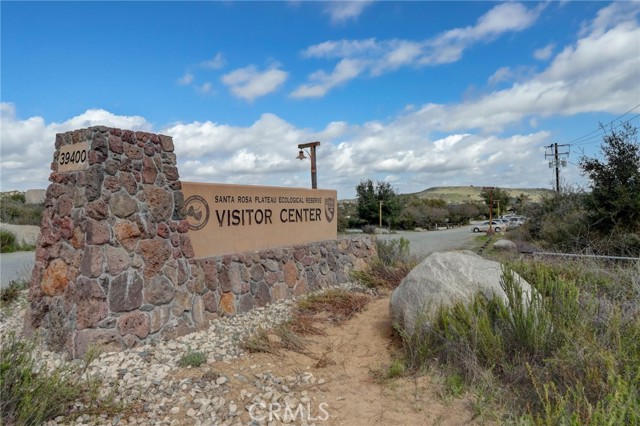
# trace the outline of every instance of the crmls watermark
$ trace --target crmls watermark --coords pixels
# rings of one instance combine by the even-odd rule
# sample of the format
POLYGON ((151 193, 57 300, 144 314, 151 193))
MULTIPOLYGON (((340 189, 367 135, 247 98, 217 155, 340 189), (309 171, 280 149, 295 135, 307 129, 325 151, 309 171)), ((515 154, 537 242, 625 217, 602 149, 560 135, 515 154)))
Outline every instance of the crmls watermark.
POLYGON ((261 402, 252 404, 249 408, 249 413, 252 420, 259 421, 271 421, 276 420, 286 422, 295 422, 296 420, 303 421, 325 421, 329 419, 329 414, 327 410, 328 404, 325 402, 319 403, 317 412, 312 412, 310 403, 304 404, 300 403, 294 408, 287 403, 283 405, 273 402, 268 404, 261 402))

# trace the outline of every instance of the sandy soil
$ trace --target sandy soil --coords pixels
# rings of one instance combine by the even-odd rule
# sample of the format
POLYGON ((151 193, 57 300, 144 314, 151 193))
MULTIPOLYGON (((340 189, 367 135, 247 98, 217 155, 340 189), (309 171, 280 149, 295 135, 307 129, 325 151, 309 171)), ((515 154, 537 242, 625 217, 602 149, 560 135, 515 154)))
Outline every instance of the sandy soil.
MULTIPOLYGON (((328 335, 307 337, 310 356, 281 349, 278 355, 260 353, 247 355, 231 364, 220 363, 208 364, 212 369, 232 378, 234 373, 250 371, 257 373, 269 371, 280 377, 310 371, 316 377, 324 379, 326 383, 310 385, 308 391, 311 401, 311 410, 316 412, 318 418, 326 417, 319 408, 321 403, 329 418, 314 421, 317 426, 413 425, 462 425, 475 424, 471 408, 472 396, 464 395, 460 398, 445 397, 444 387, 428 375, 415 378, 402 378, 378 382, 372 372, 388 366, 391 362, 394 349, 389 311, 389 295, 375 299, 368 305, 365 311, 339 326, 320 326, 328 335), (317 362, 321 359, 327 362, 317 362)), ((236 395, 236 401, 241 401, 240 392, 247 384, 231 379, 229 385, 233 388, 229 396, 236 395)), ((183 369, 176 372, 177 376, 191 376, 196 372, 192 369, 183 369)), ((243 425, 250 422, 248 412, 244 409, 242 415, 243 425)))

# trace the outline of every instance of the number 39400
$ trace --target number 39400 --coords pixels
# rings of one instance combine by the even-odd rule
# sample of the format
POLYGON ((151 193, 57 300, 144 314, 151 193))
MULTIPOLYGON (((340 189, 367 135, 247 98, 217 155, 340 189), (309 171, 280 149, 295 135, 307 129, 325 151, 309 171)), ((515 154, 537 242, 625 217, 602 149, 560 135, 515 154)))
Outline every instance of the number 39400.
POLYGON ((76 151, 61 153, 59 161, 59 164, 62 165, 73 163, 82 163, 86 162, 87 158, 87 150, 76 150, 76 151))

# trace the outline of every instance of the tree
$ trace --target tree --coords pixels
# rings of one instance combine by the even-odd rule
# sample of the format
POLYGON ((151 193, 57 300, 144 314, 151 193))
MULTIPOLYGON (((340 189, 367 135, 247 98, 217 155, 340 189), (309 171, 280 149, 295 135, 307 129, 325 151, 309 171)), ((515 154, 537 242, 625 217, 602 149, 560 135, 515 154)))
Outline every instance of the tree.
POLYGON ((359 218, 374 226, 380 223, 380 201, 382 201, 382 214, 383 222, 390 225, 394 224, 401 209, 400 199, 390 184, 386 182, 379 181, 375 184, 369 179, 360 182, 356 187, 357 199, 357 210, 359 218))
POLYGON ((494 215, 500 212, 504 212, 506 211, 510 201, 510 197, 507 191, 497 187, 492 190, 488 190, 483 189, 480 194, 487 206, 490 206, 491 202, 490 200, 493 199, 493 209, 494 215))
POLYGON ((637 129, 626 122, 619 131, 612 127, 608 133, 602 124, 601 128, 605 131, 601 148, 603 159, 583 156, 580 160, 579 166, 590 181, 591 193, 586 200, 587 211, 592 227, 602 232, 614 232, 618 231, 636 233, 640 232, 640 146, 637 140, 637 129))

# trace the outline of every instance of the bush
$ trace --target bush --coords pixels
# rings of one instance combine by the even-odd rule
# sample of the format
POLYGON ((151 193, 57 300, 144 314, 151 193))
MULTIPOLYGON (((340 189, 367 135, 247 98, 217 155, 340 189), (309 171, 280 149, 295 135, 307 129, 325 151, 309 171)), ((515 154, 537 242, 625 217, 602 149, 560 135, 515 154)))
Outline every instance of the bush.
POLYGON ((27 288, 27 283, 20 281, 11 281, 7 287, 0 289, 0 301, 2 302, 1 306, 5 306, 10 304, 14 302, 18 297, 21 291, 27 288))
POLYGON ((198 367, 206 362, 206 355, 201 352, 197 352, 189 351, 188 353, 182 356, 178 363, 179 366, 184 368, 187 367, 198 367))
POLYGON ((8 253, 17 251, 16 237, 13 233, 6 230, 0 230, 0 253, 8 253))
POLYGON ((13 197, 3 197, 0 201, 0 222, 9 224, 26 225, 34 225, 39 226, 42 221, 42 215, 44 208, 44 204, 25 204, 22 198, 17 200, 13 197))
POLYGON ((503 277, 502 287, 507 295, 506 304, 499 299, 488 299, 478 293, 470 305, 457 304, 440 310, 425 329, 425 319, 416 328, 416 332, 403 334, 405 363, 410 371, 419 371, 437 361, 458 372, 469 382, 480 384, 484 381, 498 379, 513 399, 525 423, 545 425, 568 424, 602 425, 607 424, 636 424, 640 419, 640 402, 638 398, 640 385, 640 348, 637 343, 640 339, 640 284, 636 268, 606 268, 607 273, 586 264, 563 267, 553 264, 520 261, 510 264, 537 290, 531 296, 526 296, 507 269, 503 277), (620 284, 628 286, 627 291, 620 291, 620 284))
MULTIPOLYGON (((72 409, 76 409, 75 415, 95 410, 97 401, 97 390, 100 382, 94 379, 84 379, 83 375, 91 359, 85 359, 85 369, 74 369, 71 364, 49 371, 39 368, 34 357, 34 342, 18 339, 13 333, 2 337, 2 344, 0 360, 0 411, 3 424, 14 425, 33 425, 42 424, 58 416, 70 415, 72 409), (81 403, 82 410, 77 409, 77 403, 81 403)), ((105 405, 100 410, 112 408, 109 403, 100 402, 105 405)))
POLYGON ((401 237, 400 239, 386 240, 376 240, 376 247, 377 255, 368 265, 367 269, 362 271, 353 271, 352 276, 355 280, 368 287, 373 288, 394 288, 398 286, 402 280, 415 266, 417 262, 410 254, 409 241, 401 237))

